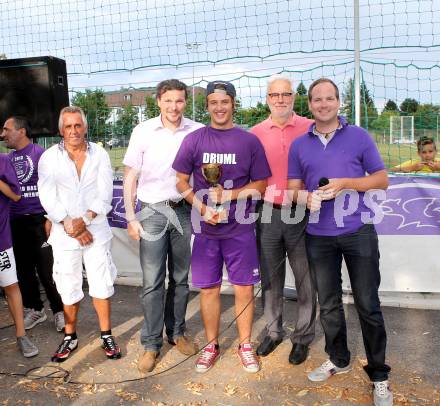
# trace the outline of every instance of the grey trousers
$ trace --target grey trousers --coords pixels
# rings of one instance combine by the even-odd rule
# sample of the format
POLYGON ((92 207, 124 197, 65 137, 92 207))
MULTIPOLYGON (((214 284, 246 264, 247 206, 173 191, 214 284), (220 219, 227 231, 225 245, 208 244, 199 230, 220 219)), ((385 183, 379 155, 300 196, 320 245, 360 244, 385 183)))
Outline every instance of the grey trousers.
POLYGON ((308 345, 313 341, 315 333, 316 305, 316 292, 312 280, 305 247, 305 232, 308 216, 297 214, 301 220, 295 224, 286 224, 285 218, 291 218, 290 223, 295 216, 296 206, 285 209, 276 209, 265 203, 259 209, 259 216, 257 226, 257 238, 259 251, 263 306, 266 323, 266 334, 274 339, 283 338, 282 318, 283 308, 283 294, 286 271, 286 253, 294 275, 297 294, 298 313, 295 328, 290 337, 292 342, 308 345))

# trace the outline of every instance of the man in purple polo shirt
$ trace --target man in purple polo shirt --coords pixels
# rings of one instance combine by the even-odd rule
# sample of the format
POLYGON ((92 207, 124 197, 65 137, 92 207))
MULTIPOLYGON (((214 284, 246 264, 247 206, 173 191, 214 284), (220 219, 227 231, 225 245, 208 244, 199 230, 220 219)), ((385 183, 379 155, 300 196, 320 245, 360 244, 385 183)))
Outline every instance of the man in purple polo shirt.
POLYGON ((20 201, 20 188, 14 168, 6 155, 0 153, 0 286, 4 288, 6 295, 9 310, 14 321, 16 332, 17 344, 24 357, 32 357, 38 354, 38 349, 30 340, 26 335, 24 326, 23 315, 23 307, 21 294, 17 278, 15 260, 12 244, 12 240, 9 221, 10 201, 20 201))
POLYGON ((386 332, 378 295, 380 280, 378 238, 373 224, 374 216, 371 192, 386 189, 388 185, 387 173, 376 146, 368 133, 360 127, 348 125, 343 118, 337 116, 340 105, 338 88, 330 79, 322 78, 312 83, 308 91, 309 107, 316 121, 308 133, 293 142, 289 152, 288 184, 294 201, 307 204, 312 213, 307 227, 306 246, 313 278, 317 288, 320 307, 320 317, 326 340, 325 349, 330 358, 307 375, 311 381, 325 381, 334 374, 347 373, 350 369, 350 353, 348 349, 346 326, 342 299, 341 270, 342 258, 346 262, 356 308, 359 316, 368 363, 364 368, 374 385, 374 405, 379 406, 392 405, 393 397, 388 384, 389 366, 385 364, 386 332), (304 183, 306 191, 302 190, 304 183))
POLYGON ((30 329, 47 319, 40 293, 39 280, 43 286, 52 311, 54 315, 54 322, 56 330, 60 332, 64 329, 64 323, 63 305, 52 276, 53 266, 53 255, 51 246, 47 243, 45 210, 41 206, 37 184, 38 180, 38 164, 41 156, 45 150, 39 145, 31 142, 31 128, 29 122, 25 117, 13 116, 6 120, 3 127, 3 135, 6 146, 15 150, 8 154, 19 180, 22 198, 18 202, 11 205, 11 226, 13 245, 17 266, 17 274, 25 311, 24 323, 26 329, 30 329))
POLYGON ((219 354, 220 293, 223 263, 226 264, 229 280, 234 286, 239 342, 238 352, 244 369, 248 372, 258 372, 259 363, 250 343, 253 317, 253 285, 259 282, 258 260, 254 221, 250 215, 253 208, 252 197, 260 198, 266 187, 267 179, 271 174, 262 145, 256 136, 234 126, 233 115, 236 92, 234 86, 228 82, 215 81, 207 84, 207 109, 211 118, 211 124, 188 135, 183 142, 172 166, 177 172, 177 188, 193 207, 193 229, 195 234, 191 264, 193 285, 201 289, 201 309, 208 345, 204 348, 196 362, 196 372, 206 372, 212 367, 219 354), (217 186, 207 189, 211 186, 202 175, 203 166, 208 164, 221 166, 220 178, 214 182, 217 186), (203 218, 201 224, 195 221, 195 213, 199 213, 203 218), (194 177, 194 187, 189 186, 191 173, 194 177), (214 208, 215 204, 223 204, 224 210, 214 208))

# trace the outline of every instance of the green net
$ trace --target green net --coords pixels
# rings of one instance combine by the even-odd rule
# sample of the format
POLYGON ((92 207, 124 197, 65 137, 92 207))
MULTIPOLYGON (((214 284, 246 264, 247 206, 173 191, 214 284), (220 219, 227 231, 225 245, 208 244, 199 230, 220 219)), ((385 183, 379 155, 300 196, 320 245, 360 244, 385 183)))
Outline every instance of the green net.
MULTIPOLYGON (((342 99, 341 113, 354 123, 354 41, 356 28, 360 35, 361 124, 374 138, 389 169, 418 155, 414 142, 425 135, 439 142, 440 18, 440 2, 435 0, 359 0, 360 26, 354 27, 354 0, 313 0, 306 2, 284 0, 184 0, 174 1, 74 0, 67 2, 56 0, 0 0, 0 54, 7 58, 14 58, 49 55, 65 59, 67 64, 71 103, 82 106, 88 114, 90 138, 107 146, 115 168, 120 167, 133 125, 157 114, 154 98, 154 88, 160 80, 176 77, 193 87, 185 114, 204 122, 208 119, 204 110, 204 88, 211 79, 231 80, 237 89, 239 103, 235 122, 247 128, 267 117, 268 109, 265 103, 266 80, 273 74, 286 73, 293 79, 297 93, 294 110, 300 115, 310 115, 305 91, 312 81, 323 76, 332 78, 340 88, 342 99)), ((55 140, 46 139, 40 141, 47 146, 55 140)))

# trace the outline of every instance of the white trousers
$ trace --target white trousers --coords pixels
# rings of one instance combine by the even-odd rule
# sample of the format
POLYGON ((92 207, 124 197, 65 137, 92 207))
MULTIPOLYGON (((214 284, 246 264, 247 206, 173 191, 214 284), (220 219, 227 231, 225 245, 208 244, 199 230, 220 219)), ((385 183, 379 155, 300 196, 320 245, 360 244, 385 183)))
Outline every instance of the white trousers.
POLYGON ((117 274, 117 270, 113 262, 110 250, 111 244, 111 240, 103 244, 95 244, 81 249, 73 250, 63 250, 59 247, 53 247, 54 262, 53 273, 53 277, 58 291, 64 304, 71 305, 80 301, 84 296, 82 289, 83 277, 82 272, 84 263, 89 287, 89 296, 100 299, 106 299, 114 294, 114 289, 113 284, 117 274))

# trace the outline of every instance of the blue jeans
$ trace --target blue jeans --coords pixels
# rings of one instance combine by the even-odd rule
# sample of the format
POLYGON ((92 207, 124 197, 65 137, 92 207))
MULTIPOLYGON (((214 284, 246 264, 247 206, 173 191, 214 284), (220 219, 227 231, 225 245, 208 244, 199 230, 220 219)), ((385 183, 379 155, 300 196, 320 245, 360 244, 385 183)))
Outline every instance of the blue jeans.
MULTIPOLYGON (((163 329, 165 324, 167 337, 171 340, 183 335, 185 330, 185 316, 189 294, 188 277, 191 255, 190 243, 191 237, 190 206, 186 204, 184 206, 173 209, 165 207, 176 215, 177 222, 172 222, 162 213, 154 209, 158 205, 150 205, 142 203, 142 208, 149 207, 153 213, 140 223, 148 236, 140 240, 140 259, 143 276, 143 285, 141 297, 144 319, 140 340, 145 349, 149 351, 159 351, 163 343, 163 329), (168 288, 165 294, 165 280, 168 267, 168 288), (182 233, 179 230, 176 224, 180 224, 182 233)), ((164 205, 159 208, 163 211, 164 205)))
POLYGON ((378 295, 378 290, 380 282, 378 238, 373 225, 368 224, 362 226, 357 232, 338 236, 318 236, 307 234, 306 239, 306 245, 313 278, 317 289, 320 308, 320 319, 325 335, 326 351, 329 355, 331 361, 338 367, 346 367, 350 361, 350 353, 347 346, 347 336, 345 316, 342 300, 342 287, 341 266, 343 257, 347 265, 355 306, 359 317, 368 364, 364 369, 372 381, 380 381, 388 379, 390 368, 385 362, 385 355, 387 338, 378 295))

